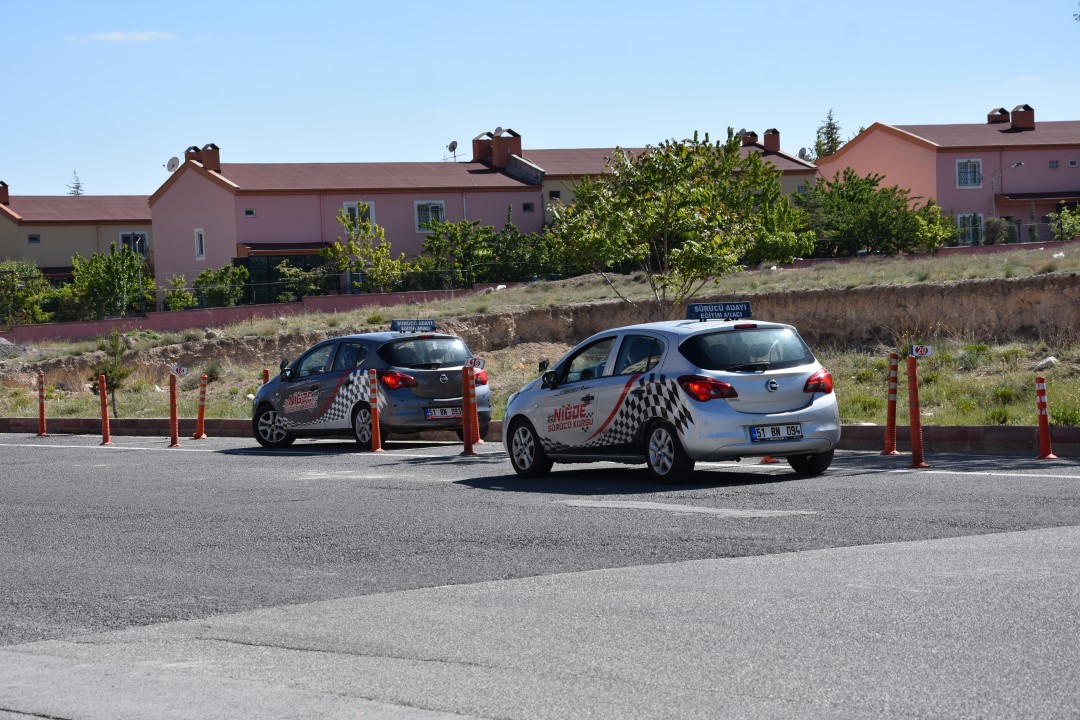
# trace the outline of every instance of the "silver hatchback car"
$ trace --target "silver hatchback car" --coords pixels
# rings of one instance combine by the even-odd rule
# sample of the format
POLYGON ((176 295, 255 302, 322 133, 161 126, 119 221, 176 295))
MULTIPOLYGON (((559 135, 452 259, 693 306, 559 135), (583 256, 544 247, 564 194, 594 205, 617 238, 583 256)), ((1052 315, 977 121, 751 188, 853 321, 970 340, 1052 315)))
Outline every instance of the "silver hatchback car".
MULTIPOLYGON (((373 444, 368 371, 377 370, 380 433, 416 433, 427 430, 454 430, 462 434, 462 369, 474 356, 461 338, 449 334, 427 333, 375 332, 333 338, 314 345, 291 363, 282 360, 280 375, 260 387, 253 402, 252 431, 256 440, 266 448, 288 447, 298 436, 351 435, 365 449, 373 444)), ((476 404, 481 438, 486 434, 491 418, 490 390, 485 369, 476 371, 476 404)))
POLYGON ((504 443, 516 473, 527 477, 546 474, 555 462, 611 461, 646 464, 654 478, 666 483, 687 479, 697 462, 769 456, 784 457, 798 475, 822 474, 830 465, 842 430, 830 372, 820 364, 792 325, 750 320, 687 320, 637 324, 597 333, 574 348, 550 369, 541 362, 542 375, 509 398, 504 423, 504 443))

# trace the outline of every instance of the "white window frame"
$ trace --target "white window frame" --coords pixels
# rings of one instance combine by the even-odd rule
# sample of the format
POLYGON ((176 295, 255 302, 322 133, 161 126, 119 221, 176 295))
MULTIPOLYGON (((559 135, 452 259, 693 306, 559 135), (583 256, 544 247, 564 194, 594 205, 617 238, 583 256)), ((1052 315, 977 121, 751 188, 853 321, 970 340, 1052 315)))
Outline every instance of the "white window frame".
POLYGON ((1080 167, 1080 161, 1079 161, 1075 159, 1070 159, 1068 162, 1068 167, 1074 169, 1080 167))
POLYGON ((350 217, 355 221, 358 219, 359 215, 358 209, 361 202, 367 205, 369 220, 373 226, 376 224, 375 217, 375 201, 362 201, 354 202, 349 202, 344 202, 342 208, 346 215, 350 217))
MULTIPOLYGON (((982 188, 982 160, 979 158, 956 159, 956 170, 955 177, 957 189, 978 189, 982 188), (962 182, 962 177, 961 164, 975 163, 974 174, 975 183, 966 184, 962 182)), ((972 170, 968 170, 965 174, 970 175, 972 170)))
POLYGON ((414 213, 415 229, 417 233, 424 234, 430 234, 431 231, 421 227, 421 222, 425 222, 430 221, 430 207, 439 207, 439 217, 435 220, 442 221, 446 219, 445 209, 445 202, 441 200, 421 200, 419 201, 414 201, 414 213), (421 221, 420 212, 422 207, 427 208, 429 213, 429 219, 421 221))
POLYGON ((257 214, 255 208, 244 208, 244 218, 255 218, 257 214))
POLYGON ((196 228, 194 231, 195 253, 195 260, 205 260, 205 232, 203 228, 196 228))
POLYGON ((984 214, 976 213, 959 214, 956 218, 959 233, 958 238, 958 245, 966 245, 973 246, 982 244, 985 237, 985 233, 984 214), (970 231, 975 230, 974 234, 970 231), (967 220, 966 224, 963 220, 967 220), (975 220, 974 224, 971 220, 975 220))
POLYGON ((118 232, 118 244, 119 248, 129 247, 141 257, 145 257, 148 253, 149 235, 148 231, 136 230, 134 231, 128 230, 118 232), (130 245, 125 244, 125 236, 137 236, 141 236, 141 241, 137 250, 133 241, 130 245))

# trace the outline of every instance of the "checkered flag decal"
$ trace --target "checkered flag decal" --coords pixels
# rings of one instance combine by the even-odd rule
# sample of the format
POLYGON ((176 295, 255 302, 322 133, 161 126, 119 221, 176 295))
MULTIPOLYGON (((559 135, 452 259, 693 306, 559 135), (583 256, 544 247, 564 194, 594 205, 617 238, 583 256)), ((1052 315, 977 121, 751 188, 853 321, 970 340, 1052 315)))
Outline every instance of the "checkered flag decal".
MULTIPOLYGON (((366 400, 368 393, 368 384, 367 369, 357 369, 342 379, 333 393, 333 399, 329 406, 325 408, 311 420, 306 422, 296 422, 286 417, 284 413, 279 413, 278 417, 282 428, 287 430, 297 428, 302 428, 346 419, 354 405, 362 399, 366 400), (344 385, 349 380, 353 381, 348 386, 344 385)), ((382 396, 380 392, 380 401, 382 396)))
POLYGON ((694 423, 684 395, 676 381, 661 374, 649 373, 631 381, 632 386, 626 394, 622 404, 607 423, 582 444, 574 447, 544 438, 543 443, 546 451, 556 452, 574 449, 622 445, 632 442, 638 430, 652 418, 661 418, 671 423, 681 435, 694 423))

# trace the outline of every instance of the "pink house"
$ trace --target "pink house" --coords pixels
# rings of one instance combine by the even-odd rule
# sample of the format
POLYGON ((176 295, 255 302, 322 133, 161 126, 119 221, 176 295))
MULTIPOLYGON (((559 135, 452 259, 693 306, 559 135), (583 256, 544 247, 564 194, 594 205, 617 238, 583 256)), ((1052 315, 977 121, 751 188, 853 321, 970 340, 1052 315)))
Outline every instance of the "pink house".
POLYGON ((984 123, 892 126, 876 122, 834 153, 817 161, 819 174, 830 179, 848 167, 863 176, 872 173, 884 175, 884 185, 897 185, 924 199, 932 199, 957 220, 961 244, 981 244, 987 218, 1000 217, 1014 223, 1017 240, 1044 240, 1051 237, 1046 215, 1059 209, 1060 203, 1075 207, 1080 199, 1080 121, 1036 122, 1034 108, 1020 104, 1010 112, 1001 107, 990 111, 984 123))
POLYGON ((419 255, 428 232, 420 224, 432 219, 477 221, 500 229, 505 224, 508 208, 512 208, 514 224, 525 233, 542 230, 543 216, 539 181, 520 180, 505 168, 510 155, 520 156, 520 136, 504 135, 490 145, 508 146, 501 157, 476 159, 471 162, 353 163, 221 163, 219 148, 212 144, 187 149, 183 163, 149 199, 153 225, 155 270, 159 286, 164 286, 173 275, 184 275, 189 283, 203 270, 220 268, 238 258, 266 258, 269 262, 251 263, 253 282, 266 282, 254 268, 266 268, 286 256, 314 255, 318 249, 334 242, 343 232, 337 218, 339 212, 355 213, 359 202, 367 204, 373 221, 384 229, 393 254, 419 255))

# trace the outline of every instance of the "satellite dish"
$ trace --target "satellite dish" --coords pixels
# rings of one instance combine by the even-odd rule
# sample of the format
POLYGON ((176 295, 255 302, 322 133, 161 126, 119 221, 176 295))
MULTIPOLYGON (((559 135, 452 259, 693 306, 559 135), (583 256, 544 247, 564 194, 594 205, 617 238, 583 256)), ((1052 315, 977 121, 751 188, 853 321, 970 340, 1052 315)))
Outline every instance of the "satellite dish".
POLYGON ((495 129, 493 134, 496 136, 500 136, 503 134, 504 130, 501 126, 497 126, 495 129))
POLYGON ((448 151, 452 153, 456 151, 458 144, 456 140, 452 141, 451 141, 447 147, 448 151))
POLYGON ((809 159, 809 154, 807 148, 803 146, 798 152, 798 157, 805 161, 809 159))
POLYGON ((178 169, 180 162, 177 157, 171 157, 167 162, 166 167, 167 171, 171 173, 178 169))

